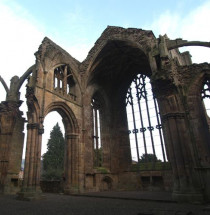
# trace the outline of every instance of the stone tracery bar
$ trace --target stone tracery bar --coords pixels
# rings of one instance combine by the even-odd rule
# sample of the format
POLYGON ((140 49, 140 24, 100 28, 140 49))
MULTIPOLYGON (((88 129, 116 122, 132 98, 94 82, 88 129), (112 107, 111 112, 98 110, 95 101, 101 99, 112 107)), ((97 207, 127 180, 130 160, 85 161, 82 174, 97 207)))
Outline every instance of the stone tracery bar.
MULTIPOLYGON (((139 149, 139 142, 137 134, 138 133, 138 129, 136 126, 136 121, 134 107, 134 100, 133 95, 135 94, 137 99, 137 103, 139 112, 141 128, 139 130, 142 134, 144 146, 145 154, 147 155, 148 154, 147 149, 147 142, 146 144, 147 139, 145 136, 145 131, 149 130, 152 147, 153 153, 156 156, 153 132, 155 128, 158 129, 160 145, 161 145, 162 157, 164 162, 166 161, 165 154, 164 145, 163 147, 164 142, 162 136, 162 127, 160 122, 158 110, 155 97, 152 94, 152 100, 150 100, 154 102, 155 116, 157 122, 157 126, 152 126, 152 124, 150 114, 150 110, 151 112, 148 102, 148 90, 146 86, 146 76, 141 74, 136 77, 133 81, 134 87, 130 87, 128 90, 126 100, 126 105, 130 104, 132 111, 133 123, 134 127, 133 132, 135 135, 135 139, 136 147, 138 146, 139 149), (142 112, 141 102, 144 101, 146 108, 146 116, 148 121, 148 125, 146 129, 145 127, 142 112), (137 89, 135 90, 137 91, 132 91, 133 88, 137 89)), ((139 156, 139 152, 137 151, 138 156, 139 156)), ((147 156, 146 155, 146 160, 147 160, 147 156)))

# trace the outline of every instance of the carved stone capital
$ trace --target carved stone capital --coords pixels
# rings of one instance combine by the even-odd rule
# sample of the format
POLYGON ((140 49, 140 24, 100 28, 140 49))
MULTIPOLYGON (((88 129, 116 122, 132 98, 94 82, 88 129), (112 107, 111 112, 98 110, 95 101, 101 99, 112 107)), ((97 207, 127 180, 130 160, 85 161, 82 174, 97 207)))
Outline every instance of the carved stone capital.
POLYGON ((37 123, 31 123, 27 124, 27 130, 32 129, 38 129, 39 128, 39 124, 37 123))
POLYGON ((66 139, 77 139, 78 138, 78 134, 75 134, 71 133, 73 134, 68 134, 66 135, 66 139))
POLYGON ((17 102, 13 101, 4 101, 0 103, 0 112, 14 112, 16 115, 18 112, 22 113, 23 112, 19 111, 19 108, 21 105, 23 101, 22 102, 21 100, 17 102))
POLYGON ((163 123, 168 120, 171 119, 184 119, 186 117, 186 113, 182 112, 175 112, 173 113, 169 113, 162 115, 161 119, 163 123))

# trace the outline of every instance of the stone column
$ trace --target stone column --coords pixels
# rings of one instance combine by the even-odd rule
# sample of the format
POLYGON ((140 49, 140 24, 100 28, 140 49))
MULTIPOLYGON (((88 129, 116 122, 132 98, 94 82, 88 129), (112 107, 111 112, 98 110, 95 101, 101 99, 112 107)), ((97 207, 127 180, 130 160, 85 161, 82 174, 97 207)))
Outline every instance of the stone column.
POLYGON ((39 198, 41 193, 40 184, 40 174, 41 168, 40 170, 41 154, 41 141, 42 129, 39 129, 39 124, 37 123, 29 123, 27 126, 28 133, 27 134, 27 142, 26 151, 25 162, 24 175, 24 179, 23 186, 21 192, 18 193, 18 197, 21 199, 30 199, 39 198))
POLYGON ((128 124, 127 119, 126 106, 124 100, 125 98, 120 94, 121 95, 117 94, 112 98, 112 102, 111 102, 113 106, 111 109, 112 121, 111 123, 112 131, 111 130, 113 141, 111 147, 112 148, 111 153, 111 162, 112 160, 111 167, 111 171, 121 173, 129 170, 132 162, 130 144, 128 130, 128 124))
POLYGON ((198 174, 194 169, 195 165, 195 155, 192 141, 190 135, 190 128, 188 123, 187 116, 188 112, 184 108, 182 101, 182 97, 175 88, 173 85, 168 88, 166 83, 165 87, 166 87, 164 92, 160 89, 157 95, 157 100, 159 105, 163 128, 164 137, 169 161, 170 161, 173 172, 174 187, 173 188, 173 199, 182 202, 202 202, 203 199, 202 190, 201 191, 202 186, 201 181, 198 174))
POLYGON ((19 174, 21 167, 22 154, 24 138, 24 132, 23 134, 25 120, 22 116, 23 113, 19 110, 19 108, 22 102, 21 101, 17 102, 11 101, 5 101, 0 104, 0 192, 4 193, 13 194, 19 191, 19 174))
POLYGON ((79 157, 78 152, 79 154, 78 147, 78 135, 76 134, 69 134, 67 135, 66 136, 66 143, 65 162, 65 182, 64 193, 69 194, 74 193, 78 193, 79 191, 79 183, 78 179, 79 173, 79 157))

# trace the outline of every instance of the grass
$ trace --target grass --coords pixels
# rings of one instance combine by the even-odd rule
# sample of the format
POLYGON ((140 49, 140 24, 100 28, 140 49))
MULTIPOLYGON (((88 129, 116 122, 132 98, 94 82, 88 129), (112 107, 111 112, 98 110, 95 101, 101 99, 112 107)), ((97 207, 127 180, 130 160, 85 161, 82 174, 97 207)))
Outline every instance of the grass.
POLYGON ((154 162, 149 162, 147 163, 142 163, 136 164, 132 164, 131 169, 131 171, 135 172, 138 171, 147 171, 147 170, 149 171, 154 170, 152 171, 169 170, 171 169, 170 163, 168 162, 158 162, 152 163, 154 162))

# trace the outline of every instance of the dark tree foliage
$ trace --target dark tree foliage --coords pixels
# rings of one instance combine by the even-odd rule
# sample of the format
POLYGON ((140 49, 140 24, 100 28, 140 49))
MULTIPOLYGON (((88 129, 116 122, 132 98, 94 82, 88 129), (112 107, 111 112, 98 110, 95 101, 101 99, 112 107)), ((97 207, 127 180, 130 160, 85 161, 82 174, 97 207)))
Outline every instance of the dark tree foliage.
POLYGON ((43 160, 43 169, 44 171, 42 175, 42 178, 49 180, 59 180, 62 176, 64 169, 64 138, 59 125, 58 126, 58 122, 53 128, 50 134, 50 139, 48 140, 47 147, 47 152, 42 156, 43 160))
POLYGON ((144 154, 140 157, 140 161, 141 163, 152 162, 161 162, 161 160, 158 160, 156 156, 157 155, 151 154, 144 154))

